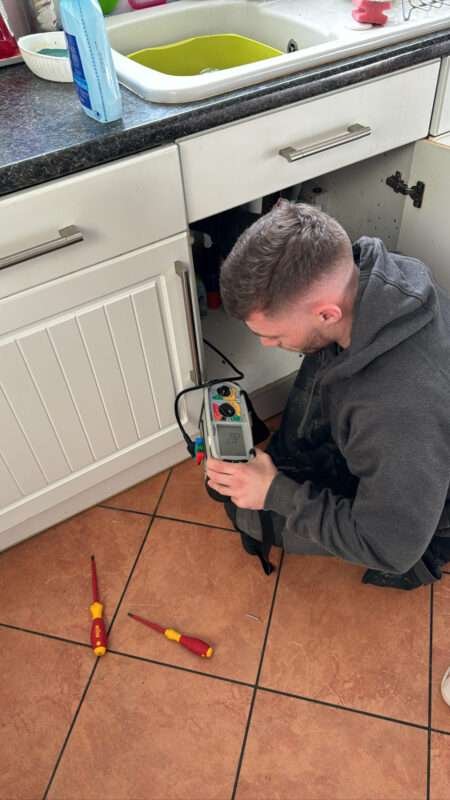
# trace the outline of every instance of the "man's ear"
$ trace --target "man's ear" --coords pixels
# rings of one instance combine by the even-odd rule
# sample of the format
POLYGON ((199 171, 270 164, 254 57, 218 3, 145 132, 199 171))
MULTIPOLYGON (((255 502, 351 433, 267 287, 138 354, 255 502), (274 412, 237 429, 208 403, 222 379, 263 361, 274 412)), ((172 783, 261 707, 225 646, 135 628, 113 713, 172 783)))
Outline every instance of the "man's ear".
POLYGON ((328 325, 332 325, 340 322, 343 315, 340 306, 333 304, 327 304, 319 307, 316 312, 320 319, 323 324, 328 325))

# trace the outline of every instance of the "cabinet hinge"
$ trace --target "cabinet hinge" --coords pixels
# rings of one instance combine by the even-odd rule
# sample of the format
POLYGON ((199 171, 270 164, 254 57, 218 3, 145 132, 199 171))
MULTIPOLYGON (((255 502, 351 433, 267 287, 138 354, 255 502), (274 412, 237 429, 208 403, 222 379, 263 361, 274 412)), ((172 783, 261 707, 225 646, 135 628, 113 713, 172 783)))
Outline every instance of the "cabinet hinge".
POLYGON ((419 180, 414 186, 410 187, 404 182, 400 171, 396 171, 394 175, 389 176, 386 180, 386 184, 394 190, 394 192, 410 196, 413 201, 414 207, 421 208, 425 187, 425 183, 419 180))

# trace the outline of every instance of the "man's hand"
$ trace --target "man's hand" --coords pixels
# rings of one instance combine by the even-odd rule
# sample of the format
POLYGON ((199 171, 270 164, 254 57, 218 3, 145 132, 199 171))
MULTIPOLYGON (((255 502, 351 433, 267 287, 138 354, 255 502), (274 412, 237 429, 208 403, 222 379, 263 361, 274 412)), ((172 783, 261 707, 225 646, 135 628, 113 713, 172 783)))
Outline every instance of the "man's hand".
POLYGON ((256 510, 263 509, 266 496, 273 479, 277 474, 277 470, 269 455, 256 448, 256 457, 248 463, 231 463, 209 458, 207 462, 207 473, 210 487, 222 494, 230 496, 233 503, 238 507, 256 510))

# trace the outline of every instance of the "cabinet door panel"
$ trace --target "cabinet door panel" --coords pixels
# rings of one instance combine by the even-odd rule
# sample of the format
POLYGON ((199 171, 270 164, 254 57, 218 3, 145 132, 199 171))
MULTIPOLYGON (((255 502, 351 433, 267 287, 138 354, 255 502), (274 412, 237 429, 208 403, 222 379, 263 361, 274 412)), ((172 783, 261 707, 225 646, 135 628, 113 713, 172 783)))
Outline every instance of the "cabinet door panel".
MULTIPOLYGON (((87 490, 178 445, 181 437, 174 415, 174 395, 189 384, 193 364, 182 283, 175 266, 177 262, 185 263, 194 285, 187 235, 183 234, 42 286, 0 301, 0 325, 6 330, 0 340, 0 424, 6 432, 0 444, 0 476, 7 475, 0 497, 5 506, 0 514, 0 530, 12 544, 7 531, 32 521, 38 515, 58 505, 60 518, 62 504, 87 490), (3 384, 16 387, 9 403, 1 388, 3 384)), ((186 425, 187 408, 180 409, 186 425)))
POLYGON ((4 393, 17 418, 18 422, 38 461, 48 483, 54 482, 69 474, 70 467, 52 422, 48 411, 25 361, 20 349, 20 343, 16 342, 4 344, 0 349, 0 382, 4 393))
POLYGON ((147 372, 152 388, 156 411, 158 415, 160 426, 165 427, 173 422, 173 410, 175 397, 174 382, 170 367, 170 360, 167 342, 162 322, 162 311, 156 286, 135 291, 132 296, 147 367, 147 372))
POLYGON ((450 134, 437 138, 416 143, 408 184, 412 187, 419 180, 426 184, 421 208, 415 208, 410 198, 406 197, 399 236, 398 247, 400 251, 420 259, 431 268, 436 280, 450 293, 450 230, 448 216, 448 188, 450 184, 450 134))
POLYGON ((137 438, 141 439, 154 433, 158 430, 159 426, 140 335, 130 295, 107 304, 106 312, 119 360, 130 404, 137 431, 137 438))
POLYGON ((113 340, 104 305, 79 314, 78 320, 84 341, 98 385, 101 389, 102 398, 110 421, 114 439, 118 448, 125 448, 137 440, 137 429, 130 406, 116 348, 113 340))
POLYGON ((3 392, 0 389, 0 404, 1 456, 23 495, 31 495, 47 485, 46 479, 38 461, 19 423, 17 418, 3 392))
POLYGON ((90 358, 77 321, 74 315, 72 318, 52 325, 49 330, 49 334, 53 342, 68 383, 73 400, 89 440, 95 461, 105 457, 114 452, 117 446, 112 433, 112 428, 90 358))
POLYGON ((24 337, 20 340, 20 348, 25 359, 29 370, 38 389, 59 439, 72 472, 93 462, 93 456, 85 431, 82 425, 61 365, 58 359, 47 330, 43 330, 24 337))

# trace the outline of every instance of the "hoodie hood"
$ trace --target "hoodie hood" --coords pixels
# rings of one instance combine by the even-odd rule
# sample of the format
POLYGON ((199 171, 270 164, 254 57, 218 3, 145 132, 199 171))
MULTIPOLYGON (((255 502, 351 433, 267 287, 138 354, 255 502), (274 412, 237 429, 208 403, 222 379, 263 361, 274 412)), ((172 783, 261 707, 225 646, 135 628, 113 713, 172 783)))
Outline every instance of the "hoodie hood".
POLYGON ((324 384, 350 377, 364 368, 381 355, 392 349, 415 334, 432 320, 436 312, 438 299, 429 271, 423 263, 415 259, 388 252, 380 238, 362 237, 353 246, 355 262, 360 270, 360 287, 356 301, 350 346, 337 357, 324 379, 324 384))

